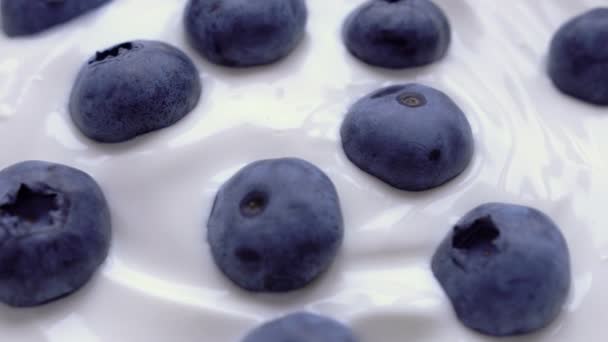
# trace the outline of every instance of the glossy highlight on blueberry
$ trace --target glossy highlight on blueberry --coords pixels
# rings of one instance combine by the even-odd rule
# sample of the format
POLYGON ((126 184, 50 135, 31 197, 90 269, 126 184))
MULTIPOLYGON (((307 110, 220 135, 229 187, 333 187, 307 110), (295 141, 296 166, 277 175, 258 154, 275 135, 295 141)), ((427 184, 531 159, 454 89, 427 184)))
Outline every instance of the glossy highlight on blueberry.
POLYGON ((341 131, 342 145, 348 159, 362 170, 399 189, 410 191, 423 191, 442 185, 457 176, 464 171, 472 159, 474 144, 471 128, 465 115, 449 97, 438 90, 419 84, 391 85, 376 91, 362 98, 351 107, 342 124, 341 131))
POLYGON ((252 331, 241 342, 343 342, 358 342, 359 340, 349 328, 341 323, 330 318, 310 313, 302 312, 297 312, 263 324, 252 331))
POLYGON ((543 328, 555 320, 561 311, 569 291, 571 279, 569 252, 566 242, 559 229, 549 217, 534 208, 504 203, 490 203, 479 206, 465 215, 455 226, 435 252, 432 261, 432 271, 449 298, 458 317, 467 327, 492 336, 510 336, 531 333, 543 328))
POLYGON ((444 57, 449 47, 451 40, 451 30, 449 22, 443 11, 429 0, 369 0, 354 10, 345 21, 343 27, 343 40, 350 53, 362 61, 375 66, 394 69, 417 67, 433 63, 444 57))
POLYGON ((46 30, 50 28, 66 22, 95 9, 111 1, 112 0, 2 0, 1 4, 2 22, 3 29, 6 34, 11 37, 24 36, 32 35, 46 30))
POLYGON ((300 42, 304 35, 308 14, 305 0, 263 0, 259 1, 243 0, 190 0, 186 8, 184 21, 188 38, 192 46, 211 62, 221 65, 233 67, 246 67, 269 64, 281 59, 288 55, 300 42))
POLYGON ((207 225, 207 237, 215 263, 226 276, 243 289, 260 292, 284 292, 302 288, 314 280, 330 267, 343 240, 343 223, 339 199, 333 183, 322 171, 309 162, 294 158, 282 158, 257 161, 243 168, 224 184, 218 192, 207 225))
POLYGON ((64 165, 40 161, 26 161, 11 166, 0 171, 0 301, 13 307, 28 307, 41 305, 69 295, 86 284, 107 256, 111 237, 111 225, 109 209, 103 194, 96 182, 86 173, 64 165))
POLYGON ((553 37, 550 47, 548 62, 548 72, 555 86, 564 93, 589 103, 597 105, 608 106, 608 7, 593 9, 572 19, 563 25, 553 37))
POLYGON ((142 134, 168 127, 186 116, 198 103, 202 90, 202 86, 198 71, 188 56, 176 48, 168 44, 156 41, 137 40, 118 44, 97 53, 87 61, 80 71, 73 87, 70 99, 69 108, 72 120, 84 135, 99 142, 108 143, 124 142, 142 134))

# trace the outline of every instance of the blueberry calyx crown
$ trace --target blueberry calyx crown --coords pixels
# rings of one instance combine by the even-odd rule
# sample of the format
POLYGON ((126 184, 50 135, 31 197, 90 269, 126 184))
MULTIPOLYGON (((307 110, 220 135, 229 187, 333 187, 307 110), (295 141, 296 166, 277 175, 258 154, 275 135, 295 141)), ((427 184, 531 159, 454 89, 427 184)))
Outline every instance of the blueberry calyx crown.
POLYGON ((452 246, 457 249, 466 250, 472 250, 490 246, 500 236, 500 232, 490 216, 488 215, 475 220, 473 223, 468 226, 454 226, 454 235, 452 241, 452 246))
POLYGON ((135 45, 131 42, 124 42, 126 43, 119 44, 103 51, 97 52, 93 58, 89 61, 89 65, 94 63, 103 61, 112 58, 117 57, 122 54, 133 49, 135 45))
POLYGON ((51 190, 35 190, 22 183, 12 199, 0 207, 0 218, 4 218, 15 230, 15 234, 28 233, 32 228, 54 226, 56 222, 57 212, 61 209, 60 196, 51 190))

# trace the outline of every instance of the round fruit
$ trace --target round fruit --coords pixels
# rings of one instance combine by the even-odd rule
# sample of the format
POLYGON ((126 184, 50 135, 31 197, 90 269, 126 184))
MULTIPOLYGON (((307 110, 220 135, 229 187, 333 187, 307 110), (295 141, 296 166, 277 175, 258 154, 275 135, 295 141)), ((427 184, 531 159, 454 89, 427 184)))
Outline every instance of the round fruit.
POLYGON ((4 30, 7 35, 12 37, 32 35, 66 22, 93 10, 109 2, 111 0, 6 0, 2 0, 1 4, 2 24, 4 30))
POLYGON ((448 96, 438 90, 418 84, 388 86, 364 97, 351 107, 341 127, 342 144, 347 157, 357 166, 364 171, 399 189, 411 191, 421 191, 440 186, 463 172, 471 160, 474 147, 471 128, 464 114, 448 96))
POLYGON ((549 74, 555 85, 564 93, 596 105, 608 105, 608 43, 608 8, 598 8, 585 13, 569 21, 560 28, 552 40, 549 55, 549 74))
POLYGON ((569 254, 566 242, 558 228, 549 217, 535 209, 511 204, 489 203, 478 207, 463 217, 437 249, 432 261, 433 273, 450 299, 458 317, 466 326, 486 334, 497 336, 509 336, 533 332, 546 326, 558 316, 567 296, 571 282, 569 254))
POLYGON ((86 136, 100 142, 113 143, 126 141, 142 134, 170 126, 188 114, 196 105, 201 95, 201 84, 198 71, 188 56, 173 46, 161 42, 138 40, 123 43, 97 53, 83 66, 74 84, 70 100, 70 113, 75 124, 86 136))
POLYGON ((330 179, 315 166, 303 160, 291 158, 257 161, 243 168, 219 189, 208 223, 208 239, 215 262, 224 273, 237 285, 250 291, 281 292, 302 288, 315 279, 330 266, 342 241, 343 235, 343 221, 337 193, 330 179))
POLYGON ((442 58, 446 53, 449 47, 451 39, 451 29, 447 18, 441 9, 428 0, 371 0, 358 7, 345 21, 343 29, 343 38, 347 48, 354 56, 371 65, 388 68, 410 68, 430 64, 442 58))
POLYGON ((249 333, 242 342, 283 342, 287 341, 292 342, 357 342, 358 340, 350 329, 342 324, 332 319, 317 315, 308 313, 295 313, 264 324, 249 333))
POLYGON ((111 237, 111 224, 109 211, 102 191, 93 179, 82 171, 63 165, 39 161, 29 161, 16 164, 0 171, 0 301, 12 306, 23 307, 40 305, 68 295, 80 288, 88 281, 107 256, 111 237))
POLYGON ((298 44, 304 36, 307 17, 307 8, 304 0, 265 0, 261 1, 241 0, 190 0, 185 13, 185 26, 190 42, 201 54, 214 63, 227 66, 245 67, 268 64, 276 61, 288 55, 298 44))

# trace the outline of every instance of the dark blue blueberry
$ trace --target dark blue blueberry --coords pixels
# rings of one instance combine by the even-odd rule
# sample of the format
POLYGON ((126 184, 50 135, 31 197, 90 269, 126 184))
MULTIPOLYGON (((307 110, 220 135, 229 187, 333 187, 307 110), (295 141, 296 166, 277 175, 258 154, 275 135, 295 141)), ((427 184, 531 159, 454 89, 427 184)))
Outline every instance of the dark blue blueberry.
POLYGON ((8 36, 22 36, 35 34, 55 26, 66 22, 87 12, 91 11, 110 1, 111 0, 2 0, 1 6, 2 16, 2 25, 5 32, 8 36))
POLYGON ((86 136, 100 142, 112 143, 125 141, 142 134, 170 126, 188 114, 196 105, 201 95, 201 83, 198 71, 188 56, 173 46, 161 42, 139 40, 120 44, 101 52, 97 52, 82 68, 75 82, 70 99, 70 113, 75 124, 86 136))
POLYGON ((343 38, 347 48, 354 56, 371 65, 388 68, 410 68, 430 64, 442 58, 446 53, 449 47, 451 39, 451 29, 447 18, 441 9, 428 0, 370 0, 359 7, 348 17, 344 24, 343 31, 343 38))
POLYGON ((550 76, 557 87, 564 93, 596 105, 608 105, 608 8, 599 8, 587 12, 569 21, 560 28, 551 42, 548 67, 550 76))
POLYGON ((337 321, 321 316, 303 312, 291 314, 264 324, 260 326, 251 332, 244 338, 243 342, 355 342, 359 341, 350 329, 337 321))
POLYGON ((78 289, 88 281, 107 256, 111 237, 111 224, 109 211, 103 193, 95 181, 86 173, 67 166, 39 161, 28 161, 16 164, 0 171, 0 301, 12 306, 19 307, 37 306, 60 298, 70 294, 78 289))
POLYGON ((362 170, 399 189, 411 191, 421 191, 439 186, 460 174, 468 165, 472 157, 474 145, 470 126, 464 114, 448 96, 438 90, 418 84, 389 86, 367 95, 352 106, 342 125, 341 132, 343 148, 348 158, 362 170))
POLYGON ((496 336, 508 336, 529 333, 545 327, 558 316, 566 299, 570 285, 570 265, 568 248, 562 234, 549 217, 537 210, 522 206, 498 203, 492 203, 477 207, 460 220, 439 247, 432 260, 433 273, 449 297, 459 319, 468 327, 483 333, 496 336))
POLYGON ((315 279, 330 266, 343 239, 343 222, 338 196, 330 179, 315 166, 303 160, 291 158, 257 161, 243 168, 219 189, 208 223, 208 239, 214 259, 219 268, 235 283, 246 290, 266 292, 283 292, 301 288, 315 279))
POLYGON ((307 17, 307 8, 304 0, 190 0, 185 13, 185 25, 188 37, 191 43, 201 54, 214 63, 227 66, 244 67, 268 64, 276 61, 288 55, 298 44, 304 36, 307 17))

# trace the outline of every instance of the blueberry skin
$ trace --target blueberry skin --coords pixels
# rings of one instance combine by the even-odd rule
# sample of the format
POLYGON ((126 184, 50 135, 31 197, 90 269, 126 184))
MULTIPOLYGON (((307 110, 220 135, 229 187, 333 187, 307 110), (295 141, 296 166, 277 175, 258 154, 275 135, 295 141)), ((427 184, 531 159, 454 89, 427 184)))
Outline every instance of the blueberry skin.
POLYGON ((299 312, 271 321, 260 326, 248 334, 241 342, 358 342, 359 340, 348 327, 332 319, 325 317, 309 313, 299 312))
POLYGON ((64 165, 40 161, 26 161, 11 166, 0 171, 0 301, 14 307, 28 307, 41 305, 69 295, 84 285, 104 261, 108 253, 111 236, 111 223, 109 210, 103 194, 96 182, 84 172, 64 165))
POLYGON ((538 210, 523 206, 500 203, 489 203, 478 207, 464 216, 440 245, 432 259, 432 271, 450 299, 458 317, 466 326, 485 334, 496 336, 509 336, 533 332, 548 325, 559 315, 568 293, 571 279, 568 247, 560 231, 550 218, 538 210))
POLYGON ((303 38, 308 14, 305 0, 264 0, 260 1, 242 0, 190 0, 185 12, 184 22, 188 38, 192 46, 211 62, 221 65, 235 67, 248 67, 269 64, 285 57, 293 50, 303 38))
POLYGON ((14 37, 32 35, 46 30, 50 28, 66 22, 93 10, 111 1, 112 0, 2 0, 1 7, 3 29, 7 36, 14 37))
POLYGON ((550 46, 548 62, 548 72, 555 86, 564 93, 595 105, 608 105, 608 43, 608 8, 597 8, 574 18, 562 26, 554 36, 550 46))
POLYGON ((449 47, 451 40, 451 29, 448 19, 441 9, 428 0, 372 0, 365 3, 356 9, 346 19, 343 26, 343 40, 350 53, 362 61, 374 66, 395 69, 411 68, 430 64, 444 57, 449 47))
POLYGON ((102 143, 117 143, 131 139, 139 135, 167 127, 175 123, 188 114, 197 104, 201 95, 202 87, 198 71, 188 56, 173 46, 157 41, 138 40, 119 44, 96 54, 82 67, 73 87, 70 99, 69 110, 74 123, 87 137, 102 143))
POLYGON ((315 279, 329 267, 336 255, 343 238, 343 222, 338 195, 330 179, 314 165, 301 159, 284 158, 257 161, 243 168, 220 188, 208 221, 208 240, 214 260, 223 273, 237 285, 246 290, 258 292, 284 292, 302 288, 315 279))
POLYGON ((407 84, 386 87, 367 95, 352 106, 343 122, 341 129, 342 145, 347 157, 360 169, 399 189, 410 191, 423 191, 439 186, 454 178, 464 171, 472 158, 474 147, 471 128, 464 114, 448 96, 438 90, 419 84, 407 84))

